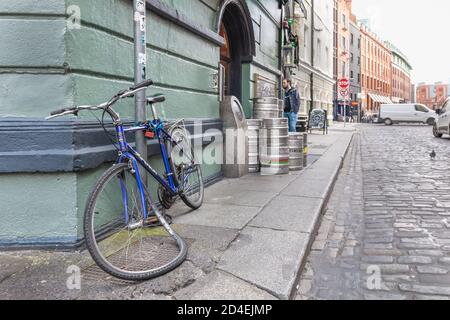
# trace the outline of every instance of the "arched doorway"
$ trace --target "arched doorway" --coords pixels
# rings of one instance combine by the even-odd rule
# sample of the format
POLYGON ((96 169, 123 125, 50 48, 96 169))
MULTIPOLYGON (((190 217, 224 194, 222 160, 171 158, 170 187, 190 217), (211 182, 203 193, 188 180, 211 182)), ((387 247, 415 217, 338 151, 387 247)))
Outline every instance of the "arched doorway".
POLYGON ((225 67, 224 92, 224 96, 234 96, 241 101, 242 97, 242 83, 243 79, 242 68, 243 63, 251 63, 255 54, 255 41, 251 17, 245 0, 223 0, 219 7, 216 27, 218 32, 224 39, 225 43, 220 51, 220 63, 225 67))

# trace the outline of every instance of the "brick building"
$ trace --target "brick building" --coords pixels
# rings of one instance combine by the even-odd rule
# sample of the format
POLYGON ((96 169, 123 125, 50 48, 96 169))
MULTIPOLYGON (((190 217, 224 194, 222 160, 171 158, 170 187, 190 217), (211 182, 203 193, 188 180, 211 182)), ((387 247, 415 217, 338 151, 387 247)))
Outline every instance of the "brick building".
POLYGON ((430 84, 420 83, 417 85, 416 94, 417 103, 423 104, 434 110, 442 105, 445 100, 450 94, 450 84, 445 84, 441 82, 438 82, 434 84, 430 84))
MULTIPOLYGON (((350 79, 350 61, 351 57, 350 46, 350 39, 351 35, 350 30, 350 22, 352 9, 352 0, 338 0, 336 4, 337 4, 336 20, 337 32, 335 35, 336 39, 335 40, 336 60, 335 71, 336 80, 343 78, 350 79)), ((336 87, 335 116, 339 114, 343 115, 343 110, 344 98, 348 98, 340 95, 337 87, 336 87)))
POLYGON ((386 103, 392 103, 391 99, 392 77, 392 65, 391 51, 384 41, 382 40, 373 32, 369 28, 366 21, 360 20, 361 42, 361 76, 362 98, 362 108, 365 112, 372 113, 377 113, 381 104, 386 103))
POLYGON ((391 94, 393 103, 408 103, 413 101, 411 93, 412 86, 411 81, 411 74, 412 68, 407 58, 396 46, 389 42, 386 43, 390 49, 392 53, 392 92, 391 94))
POLYGON ((350 21, 350 95, 351 105, 354 111, 358 114, 358 109, 360 106, 361 84, 361 34, 357 21, 356 16, 352 14, 350 21))

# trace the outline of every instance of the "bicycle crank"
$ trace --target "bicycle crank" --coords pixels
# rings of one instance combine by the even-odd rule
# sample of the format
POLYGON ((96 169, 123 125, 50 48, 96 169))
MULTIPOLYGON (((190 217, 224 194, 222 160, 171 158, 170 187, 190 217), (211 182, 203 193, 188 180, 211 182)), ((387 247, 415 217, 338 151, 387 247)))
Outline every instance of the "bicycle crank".
POLYGON ((169 194, 161 185, 158 189, 158 198, 160 202, 163 207, 164 208, 168 210, 172 207, 175 202, 176 199, 169 194))

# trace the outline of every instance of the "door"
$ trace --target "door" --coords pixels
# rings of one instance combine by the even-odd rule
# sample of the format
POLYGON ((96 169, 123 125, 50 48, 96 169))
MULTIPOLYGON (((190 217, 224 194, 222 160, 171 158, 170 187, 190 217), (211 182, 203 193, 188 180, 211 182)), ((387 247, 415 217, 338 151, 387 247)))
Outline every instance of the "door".
POLYGON ((413 105, 396 105, 392 107, 393 113, 393 119, 394 121, 403 122, 415 122, 416 120, 416 114, 415 116, 416 111, 413 105))
POLYGON ((450 100, 447 100, 444 104, 441 110, 441 112, 437 122, 438 123, 438 127, 440 132, 448 132, 449 128, 449 124, 450 118, 449 119, 450 109, 450 100))
POLYGON ((428 119, 432 117, 432 116, 429 109, 421 105, 415 105, 414 120, 416 122, 427 122, 428 119))

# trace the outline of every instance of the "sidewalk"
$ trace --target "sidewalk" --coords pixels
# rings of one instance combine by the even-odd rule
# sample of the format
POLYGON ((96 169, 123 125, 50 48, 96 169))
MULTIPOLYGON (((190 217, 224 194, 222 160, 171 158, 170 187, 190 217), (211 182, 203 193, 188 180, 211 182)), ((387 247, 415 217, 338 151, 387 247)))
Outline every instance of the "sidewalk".
POLYGON ((295 289, 297 279, 312 241, 320 218, 354 132, 354 125, 335 124, 327 137, 318 132, 309 135, 310 166, 303 171, 286 176, 263 176, 252 174, 237 180, 224 180, 206 189, 204 207, 192 213, 184 206, 178 203, 169 213, 174 216, 174 228, 186 239, 190 246, 188 258, 184 264, 170 274, 144 283, 135 284, 114 279, 103 273, 88 277, 82 276, 82 289, 69 291, 66 286, 68 265, 85 265, 89 258, 86 252, 79 253, 49 252, 0 252, 0 299, 202 299, 290 299, 295 289))

